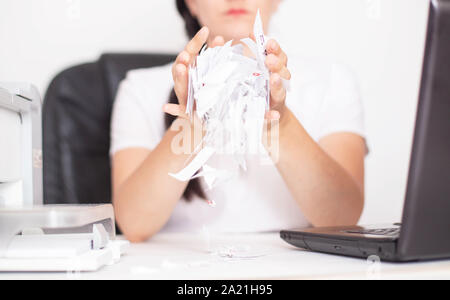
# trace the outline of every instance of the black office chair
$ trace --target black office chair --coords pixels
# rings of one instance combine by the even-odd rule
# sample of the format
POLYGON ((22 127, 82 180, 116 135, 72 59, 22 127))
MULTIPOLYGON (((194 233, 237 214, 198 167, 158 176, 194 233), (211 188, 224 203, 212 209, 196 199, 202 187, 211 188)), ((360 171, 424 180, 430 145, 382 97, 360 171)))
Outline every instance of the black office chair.
POLYGON ((95 204, 111 202, 111 173, 109 152, 110 142, 110 123, 112 108, 118 86, 129 70, 163 65, 174 60, 176 56, 159 54, 105 54, 96 62, 76 66, 60 73, 51 83, 45 96, 43 108, 43 149, 44 171, 44 203, 49 204, 95 204))

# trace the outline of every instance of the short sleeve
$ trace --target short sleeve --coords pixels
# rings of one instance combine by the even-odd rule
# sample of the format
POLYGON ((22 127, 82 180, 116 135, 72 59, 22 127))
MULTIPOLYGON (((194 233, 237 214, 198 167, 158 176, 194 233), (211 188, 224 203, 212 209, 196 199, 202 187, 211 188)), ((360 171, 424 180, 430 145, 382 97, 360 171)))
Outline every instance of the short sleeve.
MULTIPOLYGON (((118 151, 128 148, 139 148, 154 149, 157 145, 160 139, 151 119, 152 116, 148 115, 148 110, 145 106, 145 99, 140 99, 143 97, 140 91, 140 85, 135 82, 128 75, 125 80, 120 83, 113 109, 111 124, 111 139, 110 156, 114 155, 118 151)), ((162 110, 157 112, 162 114, 162 110)))
POLYGON ((319 139, 331 134, 339 132, 348 132, 357 134, 365 139, 364 110, 363 105, 357 82, 351 71, 340 65, 334 64, 331 67, 328 87, 324 97, 324 102, 320 111, 320 124, 318 137, 319 139))

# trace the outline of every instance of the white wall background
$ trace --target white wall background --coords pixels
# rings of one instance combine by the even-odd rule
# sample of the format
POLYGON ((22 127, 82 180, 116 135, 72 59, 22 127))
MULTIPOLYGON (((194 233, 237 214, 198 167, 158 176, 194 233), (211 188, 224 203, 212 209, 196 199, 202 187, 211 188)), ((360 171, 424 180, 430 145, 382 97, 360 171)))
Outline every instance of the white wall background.
MULTIPOLYGON (((358 75, 367 113, 367 130, 371 152, 367 160, 366 196, 367 204, 361 223, 400 221, 402 204, 404 198, 419 84, 429 0, 285 0, 273 22, 272 35, 280 41, 290 55, 301 55, 330 58, 349 65, 358 75)), ((0 81, 27 81, 35 83, 43 93, 52 77, 61 70, 74 64, 95 60, 101 53, 122 51, 139 52, 178 52, 185 44, 183 24, 177 15, 173 0, 0 0, 0 81)))

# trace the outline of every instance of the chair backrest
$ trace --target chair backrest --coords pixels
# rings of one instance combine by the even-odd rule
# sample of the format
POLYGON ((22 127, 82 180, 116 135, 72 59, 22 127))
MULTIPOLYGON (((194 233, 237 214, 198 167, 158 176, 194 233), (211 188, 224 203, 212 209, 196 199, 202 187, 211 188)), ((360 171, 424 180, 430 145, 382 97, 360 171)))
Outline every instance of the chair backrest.
POLYGON ((68 69, 57 75, 48 88, 44 101, 43 110, 43 143, 44 177, 44 204, 94 204, 111 202, 111 173, 109 152, 110 144, 110 123, 113 104, 119 83, 124 79, 128 71, 134 69, 155 67, 169 63, 175 59, 174 55, 154 54, 105 54, 97 62, 80 65, 68 69))

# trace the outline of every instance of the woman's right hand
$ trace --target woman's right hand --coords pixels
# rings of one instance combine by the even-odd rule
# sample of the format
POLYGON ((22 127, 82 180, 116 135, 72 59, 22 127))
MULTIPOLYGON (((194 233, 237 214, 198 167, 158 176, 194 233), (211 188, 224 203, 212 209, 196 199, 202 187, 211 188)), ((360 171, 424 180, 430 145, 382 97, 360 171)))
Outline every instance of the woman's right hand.
MULTIPOLYGON (((179 104, 166 104, 163 109, 165 113, 185 119, 189 119, 189 117, 186 113, 186 108, 188 93, 188 81, 189 83, 188 73, 189 67, 197 56, 203 46, 208 40, 210 33, 208 27, 203 27, 187 45, 183 51, 178 56, 172 68, 172 72, 174 84, 174 89, 178 99, 179 104)), ((217 36, 210 45, 211 47, 222 46, 225 44, 223 37, 217 36)))

